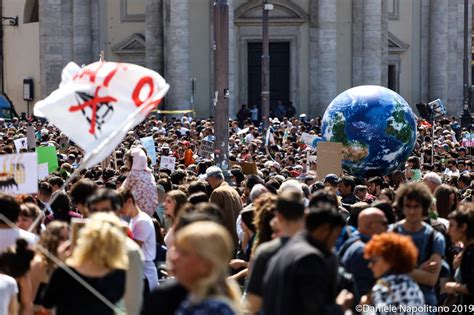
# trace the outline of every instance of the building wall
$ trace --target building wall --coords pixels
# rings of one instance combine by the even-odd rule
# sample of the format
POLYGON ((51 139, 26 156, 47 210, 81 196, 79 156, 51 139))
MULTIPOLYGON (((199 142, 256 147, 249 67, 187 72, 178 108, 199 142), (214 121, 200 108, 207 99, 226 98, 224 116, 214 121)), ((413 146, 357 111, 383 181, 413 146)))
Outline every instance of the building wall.
POLYGON ((26 0, 3 0, 3 16, 12 17, 19 16, 19 26, 3 26, 4 34, 4 88, 5 92, 11 100, 16 110, 19 114, 22 112, 28 112, 27 102, 23 100, 23 79, 32 78, 34 83, 34 89, 35 97, 34 101, 30 102, 29 111, 31 114, 34 103, 39 100, 40 96, 39 39, 39 22, 23 24, 24 7, 26 0))
POLYGON ((340 93, 352 87, 352 38, 351 34, 352 30, 352 0, 337 0, 337 77, 337 93, 340 93))

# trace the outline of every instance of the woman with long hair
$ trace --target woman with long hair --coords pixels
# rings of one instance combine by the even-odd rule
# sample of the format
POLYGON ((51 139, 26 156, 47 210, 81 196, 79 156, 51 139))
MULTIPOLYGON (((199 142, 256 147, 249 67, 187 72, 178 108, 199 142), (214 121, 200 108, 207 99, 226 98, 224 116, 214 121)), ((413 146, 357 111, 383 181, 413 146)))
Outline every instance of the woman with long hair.
MULTIPOLYGON (((453 212, 448 216, 449 220, 449 228, 448 232, 453 243, 461 242, 463 246, 462 252, 456 257, 453 264, 455 269, 454 278, 455 282, 448 282, 443 286, 447 294, 460 294, 460 304, 465 305, 474 305, 474 209, 471 204, 469 205, 463 205, 460 209, 453 212)), ((466 314, 471 313, 469 309, 462 308, 466 314)))
POLYGON ((23 307, 22 311, 27 312, 32 310, 26 310, 25 306, 31 307, 32 301, 32 297, 29 296, 30 290, 24 286, 27 282, 23 281, 30 267, 30 263, 34 256, 34 251, 28 248, 28 243, 23 239, 16 240, 16 245, 10 247, 0 254, 0 314, 17 315, 20 307, 23 307), (19 286, 23 290, 19 293, 19 286), (20 293, 19 298, 17 295, 20 293))
POLYGON ((33 296, 35 296, 34 305, 35 314, 41 314, 42 310, 41 302, 43 293, 56 266, 52 260, 48 257, 44 251, 45 250, 50 254, 56 257, 58 256, 58 247, 68 240, 69 234, 69 227, 67 223, 59 221, 52 221, 42 233, 37 245, 41 247, 42 250, 37 250, 34 258, 31 264, 31 269, 29 275, 31 283, 33 296))
POLYGON ((434 195, 436 202, 436 210, 438 214, 441 218, 447 219, 449 215, 452 211, 456 210, 458 206, 457 191, 458 190, 454 187, 446 184, 442 184, 435 190, 434 195))
POLYGON ((107 213, 95 213, 79 232, 79 236, 70 258, 65 261, 67 266, 62 266, 54 271, 45 290, 42 303, 46 309, 56 309, 56 315, 71 315, 80 314, 101 315, 114 314, 115 309, 114 305, 123 297, 125 289, 125 271, 128 266, 128 260, 125 249, 126 229, 117 216, 107 213), (93 293, 84 286, 84 282, 97 292, 93 293), (70 274, 75 274, 79 281, 70 274), (103 297, 99 299, 98 293, 103 297))
POLYGON ((238 305, 240 294, 237 284, 231 280, 227 279, 228 273, 228 264, 233 254, 234 244, 232 239, 228 232, 223 226, 213 222, 196 222, 179 230, 176 235, 175 244, 171 257, 174 273, 178 281, 190 292, 188 297, 180 306, 176 314, 183 315, 213 314, 218 315, 238 314, 238 305))
POLYGON ((71 210, 71 202, 69 196, 64 192, 60 191, 56 192, 57 196, 55 200, 51 203, 50 207, 53 213, 47 216, 45 220, 46 225, 53 221, 57 220, 65 222, 70 223, 72 218, 81 218, 81 215, 72 211, 71 210))
POLYGON ((184 205, 188 202, 187 195, 183 191, 179 190, 173 190, 168 192, 165 196, 164 206, 165 222, 164 227, 167 232, 164 240, 168 248, 172 245, 174 235, 174 226, 177 220, 176 219, 179 215, 184 205))

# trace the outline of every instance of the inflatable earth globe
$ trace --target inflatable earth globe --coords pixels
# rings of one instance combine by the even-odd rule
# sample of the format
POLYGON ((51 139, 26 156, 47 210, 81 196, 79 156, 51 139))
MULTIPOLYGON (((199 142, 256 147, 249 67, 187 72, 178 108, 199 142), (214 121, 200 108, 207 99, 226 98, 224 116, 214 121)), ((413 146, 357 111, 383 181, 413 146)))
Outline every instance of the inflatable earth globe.
POLYGON ((379 86, 360 86, 349 89, 340 94, 330 103, 322 119, 322 135, 323 141, 334 142, 339 142, 343 144, 342 166, 345 171, 354 176, 361 177, 382 176, 390 173, 400 168, 410 155, 414 147, 416 139, 416 118, 410 107, 404 99, 392 90, 379 86))

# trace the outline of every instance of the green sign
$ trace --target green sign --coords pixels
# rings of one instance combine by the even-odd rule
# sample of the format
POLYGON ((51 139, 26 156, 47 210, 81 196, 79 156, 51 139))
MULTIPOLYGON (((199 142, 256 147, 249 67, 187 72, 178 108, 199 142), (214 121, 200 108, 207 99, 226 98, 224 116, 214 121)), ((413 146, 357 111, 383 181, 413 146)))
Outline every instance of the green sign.
POLYGON ((48 168, 49 174, 50 174, 58 169, 58 161, 55 147, 51 146, 46 146, 48 147, 40 147, 36 148, 37 155, 38 159, 38 164, 47 163, 48 163, 48 168))

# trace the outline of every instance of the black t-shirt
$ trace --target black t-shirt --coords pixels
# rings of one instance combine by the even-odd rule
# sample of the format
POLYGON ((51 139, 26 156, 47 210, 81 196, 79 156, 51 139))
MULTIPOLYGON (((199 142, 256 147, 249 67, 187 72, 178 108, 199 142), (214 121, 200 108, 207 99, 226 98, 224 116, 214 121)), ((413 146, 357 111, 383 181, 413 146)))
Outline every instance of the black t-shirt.
POLYGON ((141 315, 154 315, 158 314, 163 315, 173 315, 176 311, 182 302, 186 299, 188 292, 183 286, 173 279, 166 282, 162 284, 153 290, 145 300, 143 310, 141 315))
MULTIPOLYGON (((63 268, 57 268, 53 273, 44 294, 42 302, 43 306, 48 309, 56 308, 56 315, 81 315, 85 314, 90 315, 113 315, 114 311, 106 305, 75 279, 70 276, 63 268)), ((124 294, 125 288, 125 270, 114 270, 102 277, 89 277, 81 274, 71 267, 72 270, 107 299, 114 304, 120 300, 124 294)))
POLYGON ((251 272, 248 280, 247 287, 247 292, 260 296, 263 296, 262 287, 263 280, 268 263, 273 256, 285 245, 289 238, 285 237, 281 237, 265 243, 260 245, 257 249, 253 260, 251 263, 251 272))

